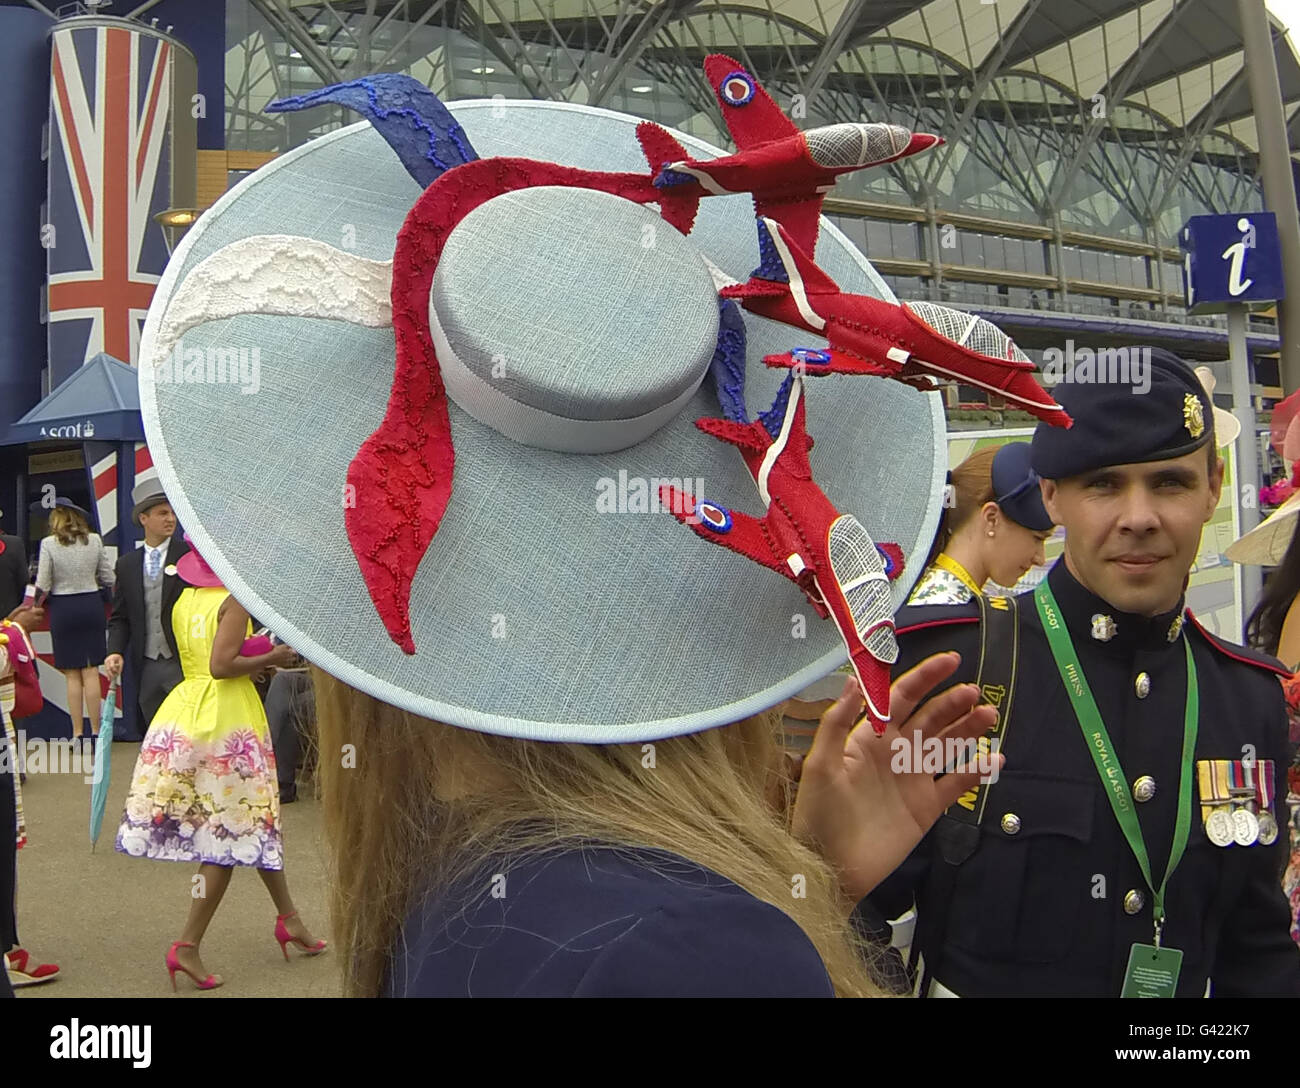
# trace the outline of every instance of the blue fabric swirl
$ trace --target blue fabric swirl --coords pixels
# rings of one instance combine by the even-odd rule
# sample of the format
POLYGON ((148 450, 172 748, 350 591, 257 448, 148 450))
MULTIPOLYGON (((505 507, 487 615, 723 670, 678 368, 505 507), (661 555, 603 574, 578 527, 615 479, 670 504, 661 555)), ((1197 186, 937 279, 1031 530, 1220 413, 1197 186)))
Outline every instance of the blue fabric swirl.
POLYGON ((292 112, 328 103, 341 105, 365 116, 397 154, 405 169, 422 187, 426 187, 449 169, 478 158, 460 125, 437 97, 416 79, 401 73, 381 73, 333 85, 302 95, 273 101, 266 107, 267 113, 292 112))

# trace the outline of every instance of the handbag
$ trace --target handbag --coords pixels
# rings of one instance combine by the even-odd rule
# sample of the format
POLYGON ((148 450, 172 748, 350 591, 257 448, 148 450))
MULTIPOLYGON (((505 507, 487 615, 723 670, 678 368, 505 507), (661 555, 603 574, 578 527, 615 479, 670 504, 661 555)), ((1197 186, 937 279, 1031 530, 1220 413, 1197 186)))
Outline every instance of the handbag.
POLYGON ((20 625, 7 621, 0 621, 0 643, 6 647, 12 667, 15 690, 15 701, 11 716, 14 720, 32 717, 43 709, 43 696, 40 686, 36 655, 24 629, 20 625))

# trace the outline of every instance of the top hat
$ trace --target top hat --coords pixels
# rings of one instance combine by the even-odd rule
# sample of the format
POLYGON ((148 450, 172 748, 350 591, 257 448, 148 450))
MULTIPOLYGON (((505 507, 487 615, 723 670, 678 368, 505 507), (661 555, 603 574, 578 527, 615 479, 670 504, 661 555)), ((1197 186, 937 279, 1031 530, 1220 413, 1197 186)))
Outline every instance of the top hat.
MULTIPOLYGON (((804 376, 762 365, 763 357, 825 347, 825 340, 719 301, 718 285, 744 281, 759 261, 754 205, 746 195, 716 197, 684 211, 660 162, 648 167, 633 117, 568 103, 467 101, 442 105, 420 87, 386 101, 392 83, 361 79, 308 98, 387 107, 275 159, 227 193, 182 240, 155 293, 141 344, 141 404, 150 450, 170 500, 215 574, 247 608, 314 664, 391 705, 458 726, 519 737, 592 743, 652 740, 721 725, 770 708, 846 662, 845 641, 812 603, 821 577, 843 583, 860 641, 885 654, 888 617, 919 575, 939 521, 947 456, 940 398, 879 377, 804 376), (256 388, 227 379, 237 359, 240 375, 261 368, 256 388), (813 524, 821 534, 801 543, 797 527, 813 524)), ((845 290, 893 301, 887 285, 840 231, 815 213, 799 210, 803 235, 817 234, 816 260, 845 290)), ((721 151, 684 133, 664 133, 696 163, 721 151)))
POLYGON ((154 506, 168 502, 166 494, 156 472, 151 471, 139 476, 132 490, 132 498, 133 506, 132 521, 139 526, 141 516, 154 506))

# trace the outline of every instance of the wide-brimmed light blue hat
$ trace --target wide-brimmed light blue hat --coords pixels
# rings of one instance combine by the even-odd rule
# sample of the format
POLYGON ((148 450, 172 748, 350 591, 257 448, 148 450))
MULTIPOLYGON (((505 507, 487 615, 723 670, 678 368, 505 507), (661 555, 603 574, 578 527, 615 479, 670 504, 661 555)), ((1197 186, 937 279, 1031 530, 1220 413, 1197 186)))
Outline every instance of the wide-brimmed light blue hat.
MULTIPOLYGON (((411 655, 402 651, 379 618, 345 528, 348 465, 386 416, 396 347, 388 296, 397 233, 422 190, 370 122, 357 123, 287 153, 251 175, 203 215, 178 247, 157 289, 141 345, 141 403, 149 446, 167 496, 204 557, 239 602, 311 662, 386 703, 457 726, 520 737, 595 743, 651 740, 729 723, 777 704, 847 660, 834 624, 819 618, 797 587, 766 568, 701 540, 656 505, 659 482, 760 517, 764 507, 740 454, 695 429, 695 419, 722 414, 708 370, 720 333, 714 271, 744 281, 758 262, 754 209, 747 196, 709 198, 685 238, 647 207, 604 193, 555 186, 510 193, 487 201, 451 231, 429 294, 456 452, 453 494, 410 588, 411 655)), ((940 398, 885 379, 832 376, 807 382, 806 405, 814 477, 835 506, 860 520, 875 541, 900 544, 907 567, 891 588, 900 605, 922 567, 939 519, 946 456, 940 398)), ((448 106, 479 157, 519 156, 601 171, 646 171, 632 117, 567 103, 460 101, 448 106)), ((746 314, 745 396, 751 416, 770 406, 785 373, 764 368, 762 357, 825 342, 785 326, 746 314)), ((823 219, 816 260, 847 290, 893 299, 883 281, 841 233, 823 219)), ((693 155, 707 159, 723 152, 676 132, 693 155)))

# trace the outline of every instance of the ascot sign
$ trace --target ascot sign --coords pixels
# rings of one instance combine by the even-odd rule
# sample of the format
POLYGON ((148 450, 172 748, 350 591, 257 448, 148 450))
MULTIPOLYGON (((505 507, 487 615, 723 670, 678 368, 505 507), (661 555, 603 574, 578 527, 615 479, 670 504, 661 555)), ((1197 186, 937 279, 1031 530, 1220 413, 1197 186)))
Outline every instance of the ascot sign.
POLYGON ((1180 243, 1185 252, 1183 272, 1185 300, 1189 310, 1196 312, 1223 311, 1228 305, 1272 302, 1285 296, 1280 246, 1275 217, 1270 211, 1221 215, 1203 215, 1190 217, 1180 232, 1180 243))
POLYGON ((56 439, 60 438, 67 439, 71 438, 88 439, 93 438, 95 434, 95 426, 93 420, 88 420, 83 423, 70 424, 54 426, 41 426, 39 433, 40 438, 56 439))

